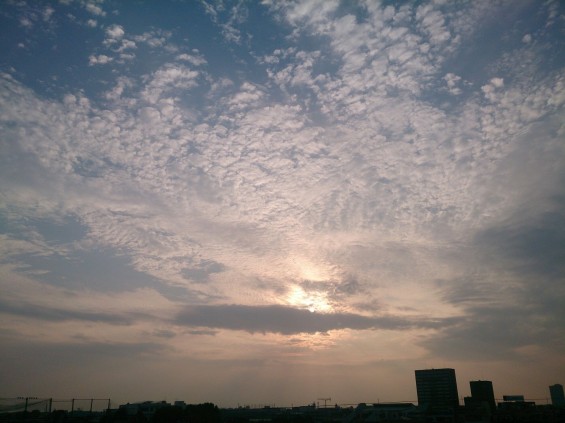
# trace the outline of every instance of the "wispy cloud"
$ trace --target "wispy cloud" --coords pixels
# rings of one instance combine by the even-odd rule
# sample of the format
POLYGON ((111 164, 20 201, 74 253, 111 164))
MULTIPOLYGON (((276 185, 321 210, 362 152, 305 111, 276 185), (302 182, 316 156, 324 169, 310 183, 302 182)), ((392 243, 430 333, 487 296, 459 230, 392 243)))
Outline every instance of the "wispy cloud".
POLYGON ((18 304, 11 302, 0 301, 0 313, 13 315, 17 315, 29 318, 51 321, 53 322, 62 321, 77 320, 89 322, 99 322, 115 324, 128 324, 132 320, 123 316, 108 314, 97 312, 91 312, 79 310, 67 310, 28 304, 24 303, 18 304))

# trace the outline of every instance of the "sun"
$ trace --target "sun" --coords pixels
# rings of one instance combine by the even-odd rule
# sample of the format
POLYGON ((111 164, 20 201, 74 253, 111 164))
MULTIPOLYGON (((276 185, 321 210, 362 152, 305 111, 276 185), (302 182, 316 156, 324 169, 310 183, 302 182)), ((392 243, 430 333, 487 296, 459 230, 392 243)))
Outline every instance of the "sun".
POLYGON ((308 309, 311 312, 316 312, 327 313, 332 311, 332 307, 328 300, 326 293, 317 291, 315 292, 306 292, 303 288, 298 285, 293 285, 290 290, 286 298, 287 302, 291 305, 296 307, 308 309))

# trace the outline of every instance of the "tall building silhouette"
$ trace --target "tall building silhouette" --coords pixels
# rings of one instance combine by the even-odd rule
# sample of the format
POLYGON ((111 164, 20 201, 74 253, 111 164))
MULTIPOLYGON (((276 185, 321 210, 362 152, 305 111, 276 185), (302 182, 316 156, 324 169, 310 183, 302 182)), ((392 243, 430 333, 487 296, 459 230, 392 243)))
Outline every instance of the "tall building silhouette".
POLYGON ((474 401, 487 402, 492 412, 496 411, 496 405, 492 381, 480 381, 470 381, 471 396, 474 401))
POLYGON ((551 397, 552 405, 561 407, 565 407, 565 398, 563 385, 559 384, 555 384, 550 386, 549 387, 551 397))
POLYGON ((459 400, 455 372, 455 370, 450 368, 437 369, 415 370, 416 383, 418 402, 419 405, 425 406, 429 409, 435 409, 447 407, 455 409, 459 406, 459 400))

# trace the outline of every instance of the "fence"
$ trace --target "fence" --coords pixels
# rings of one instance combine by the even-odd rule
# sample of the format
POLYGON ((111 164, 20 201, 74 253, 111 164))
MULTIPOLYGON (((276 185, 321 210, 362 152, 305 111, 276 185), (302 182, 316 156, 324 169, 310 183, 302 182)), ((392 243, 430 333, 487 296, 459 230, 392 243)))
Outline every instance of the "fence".
POLYGON ((9 413, 33 411, 48 412, 56 410, 62 410, 72 412, 100 412, 111 408, 111 400, 107 398, 106 399, 94 398, 79 398, 63 399, 49 398, 27 397, 17 397, 15 398, 0 398, 0 413, 9 413))

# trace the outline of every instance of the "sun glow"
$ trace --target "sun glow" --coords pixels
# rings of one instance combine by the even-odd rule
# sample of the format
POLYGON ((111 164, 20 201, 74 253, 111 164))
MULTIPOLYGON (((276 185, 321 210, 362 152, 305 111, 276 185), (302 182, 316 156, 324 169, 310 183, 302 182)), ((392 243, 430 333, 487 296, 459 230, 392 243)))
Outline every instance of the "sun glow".
POLYGON ((291 289, 287 297, 287 302, 291 305, 302 308, 305 308, 312 312, 332 312, 332 307, 328 301, 326 293, 317 291, 315 292, 307 292, 301 287, 295 284, 291 289))
POLYGON ((304 280, 312 281, 317 282, 326 281, 331 279, 331 271, 325 265, 317 263, 303 257, 299 256, 295 256, 290 259, 292 266, 298 277, 304 280))

